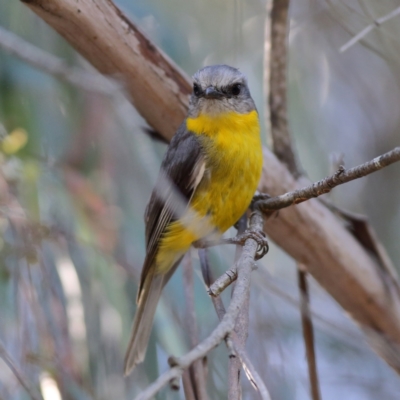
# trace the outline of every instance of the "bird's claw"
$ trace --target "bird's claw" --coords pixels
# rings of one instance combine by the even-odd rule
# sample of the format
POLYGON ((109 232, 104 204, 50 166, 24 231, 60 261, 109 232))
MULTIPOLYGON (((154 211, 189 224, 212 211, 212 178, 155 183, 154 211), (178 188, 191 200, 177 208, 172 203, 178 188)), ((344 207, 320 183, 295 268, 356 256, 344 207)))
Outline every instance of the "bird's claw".
POLYGON ((255 257, 256 261, 260 259, 268 253, 269 249, 269 245, 264 232, 262 231, 247 230, 243 233, 238 235, 230 240, 231 244, 244 245, 246 240, 250 238, 256 241, 258 245, 255 257))

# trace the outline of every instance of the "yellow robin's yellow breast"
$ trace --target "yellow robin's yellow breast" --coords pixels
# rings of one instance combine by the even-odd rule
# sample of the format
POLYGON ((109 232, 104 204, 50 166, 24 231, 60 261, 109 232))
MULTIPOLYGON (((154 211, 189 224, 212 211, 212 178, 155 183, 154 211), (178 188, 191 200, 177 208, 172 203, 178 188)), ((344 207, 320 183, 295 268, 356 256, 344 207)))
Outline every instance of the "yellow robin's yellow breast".
POLYGON ((190 205, 201 215, 210 214, 214 224, 222 234, 241 217, 247 208, 257 187, 261 175, 262 165, 262 151, 258 115, 255 110, 247 114, 240 114, 232 112, 216 116, 201 115, 196 118, 187 118, 187 129, 198 135, 201 143, 205 150, 207 167, 211 178, 198 187, 190 205))
POLYGON ((157 268, 159 272, 165 271, 188 250, 193 242, 216 230, 221 234, 238 221, 248 207, 256 190, 262 172, 262 150, 258 115, 255 110, 247 114, 227 113, 214 117, 202 115, 196 118, 187 118, 187 129, 196 134, 202 146, 206 159, 206 176, 199 184, 190 203, 190 209, 195 211, 198 217, 210 216, 204 228, 198 220, 192 225, 195 229, 188 229, 186 224, 179 220, 174 222, 169 225, 161 241, 159 251, 157 255, 157 268))

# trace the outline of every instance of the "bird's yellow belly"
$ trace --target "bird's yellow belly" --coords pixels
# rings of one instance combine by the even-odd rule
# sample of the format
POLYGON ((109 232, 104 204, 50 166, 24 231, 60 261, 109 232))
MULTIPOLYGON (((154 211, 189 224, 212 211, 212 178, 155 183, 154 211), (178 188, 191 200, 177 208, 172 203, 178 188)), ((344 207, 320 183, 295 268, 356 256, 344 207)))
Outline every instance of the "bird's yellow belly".
POLYGON ((228 121, 219 120, 213 125, 208 122, 209 130, 197 121, 188 119, 187 124, 189 129, 195 133, 199 130, 199 139, 206 155, 206 174, 196 190, 190 203, 190 209, 181 219, 170 224, 162 238, 156 260, 158 272, 165 271, 183 255, 190 247, 192 243, 211 234, 221 235, 230 227, 237 222, 247 209, 255 192, 261 175, 262 163, 262 153, 257 112, 254 111, 245 115, 230 115, 228 121), (196 122, 201 126, 197 127, 196 122))

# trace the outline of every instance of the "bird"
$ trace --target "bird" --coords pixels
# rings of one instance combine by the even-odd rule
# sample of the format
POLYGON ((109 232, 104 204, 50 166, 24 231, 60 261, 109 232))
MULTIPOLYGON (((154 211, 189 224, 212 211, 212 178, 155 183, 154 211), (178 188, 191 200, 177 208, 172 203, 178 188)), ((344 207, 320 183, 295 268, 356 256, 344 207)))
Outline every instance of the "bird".
POLYGON ((190 98, 187 116, 173 137, 162 161, 159 175, 145 212, 145 228, 146 254, 141 274, 137 298, 137 308, 125 357, 124 368, 125 376, 129 375, 135 366, 144 360, 150 334, 157 305, 164 287, 191 246, 210 238, 220 238, 222 234, 238 221, 248 208, 256 191, 261 176, 263 159, 258 112, 250 93, 245 75, 236 68, 226 65, 213 65, 201 68, 193 75, 193 88, 190 98))

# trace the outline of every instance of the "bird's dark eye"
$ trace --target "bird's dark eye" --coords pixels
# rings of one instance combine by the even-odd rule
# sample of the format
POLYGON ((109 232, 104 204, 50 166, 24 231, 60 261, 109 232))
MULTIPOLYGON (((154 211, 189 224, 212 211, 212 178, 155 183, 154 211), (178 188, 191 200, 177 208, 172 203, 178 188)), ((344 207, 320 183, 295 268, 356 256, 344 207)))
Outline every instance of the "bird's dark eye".
POLYGON ((234 84, 231 89, 231 91, 232 95, 236 96, 240 94, 242 86, 242 85, 238 83, 239 84, 234 84))
POLYGON ((201 91, 201 90, 200 86, 196 83, 194 83, 193 88, 193 93, 196 94, 194 95, 198 97, 200 95, 201 91))

